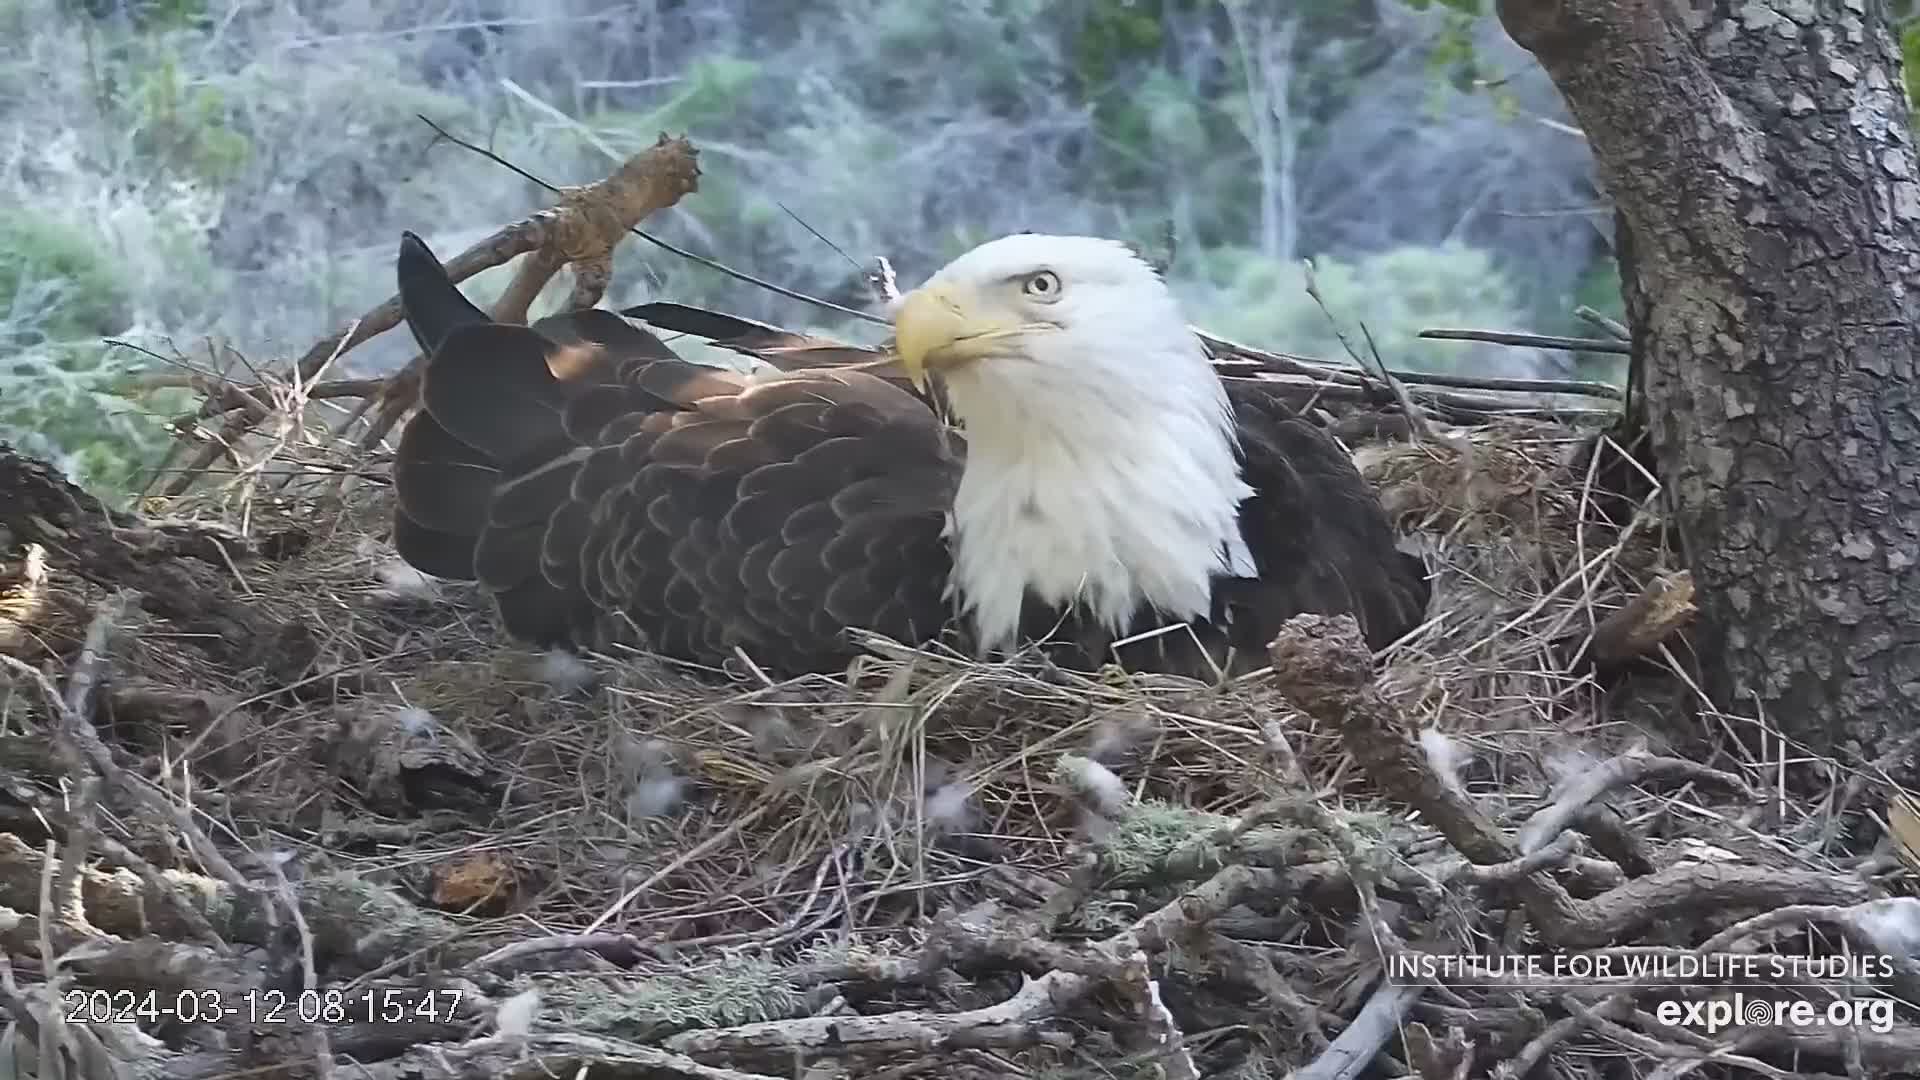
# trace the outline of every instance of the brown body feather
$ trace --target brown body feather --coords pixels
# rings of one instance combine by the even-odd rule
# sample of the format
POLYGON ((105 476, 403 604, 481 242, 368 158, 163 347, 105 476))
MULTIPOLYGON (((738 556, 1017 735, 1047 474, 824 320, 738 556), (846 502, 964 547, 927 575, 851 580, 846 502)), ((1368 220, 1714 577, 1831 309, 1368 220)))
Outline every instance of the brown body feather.
MULTIPOLYGON (((636 645, 691 662, 723 666, 739 651, 780 674, 839 668, 857 651, 844 631, 859 626, 915 645, 942 638, 961 651, 969 647, 946 590, 952 562, 944 530, 964 461, 964 441, 904 379, 844 366, 876 354, 681 305, 648 305, 628 313, 764 358, 784 371, 751 376, 683 361, 649 331, 601 309, 572 313, 524 327, 494 323, 462 297, 426 246, 408 234, 398 264, 407 322, 429 355, 422 409, 404 430, 396 465, 395 545, 422 572, 484 584, 513 635, 541 645, 636 645)), ((1385 514, 1343 450, 1325 433, 1254 390, 1233 391, 1250 499, 1242 505, 1241 526, 1262 576, 1218 582, 1211 619, 1126 646, 1118 655, 1129 667, 1209 674, 1232 647, 1236 669, 1256 663, 1284 619, 1301 612, 1354 613, 1378 648, 1421 620, 1429 593, 1420 561, 1397 550, 1385 514)), ((1069 614, 1030 604, 1022 625, 1028 639, 1050 638, 1059 661, 1082 668, 1113 659, 1112 636, 1069 614)), ((1122 637, 1157 629, 1160 620, 1146 612, 1122 637)))

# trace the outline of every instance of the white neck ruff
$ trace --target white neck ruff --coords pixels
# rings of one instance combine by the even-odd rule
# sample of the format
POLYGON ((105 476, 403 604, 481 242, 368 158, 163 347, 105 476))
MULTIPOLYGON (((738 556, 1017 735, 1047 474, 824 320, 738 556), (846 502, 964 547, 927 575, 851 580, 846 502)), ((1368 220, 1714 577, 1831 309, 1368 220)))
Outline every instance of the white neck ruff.
POLYGON ((1239 529, 1239 504, 1253 492, 1241 477, 1230 410, 1223 387, 1195 341, 1180 363, 1149 366, 1158 379, 1150 388, 1130 379, 1094 380, 1071 378, 1059 367, 1012 358, 992 358, 953 373, 947 388, 967 433, 967 460, 950 521, 956 560, 951 586, 984 651, 1014 648, 1026 595, 1055 607, 1076 606, 1111 633, 1120 634, 1143 608, 1151 608, 1169 624, 1206 616, 1216 576, 1256 576, 1255 564, 1239 529))

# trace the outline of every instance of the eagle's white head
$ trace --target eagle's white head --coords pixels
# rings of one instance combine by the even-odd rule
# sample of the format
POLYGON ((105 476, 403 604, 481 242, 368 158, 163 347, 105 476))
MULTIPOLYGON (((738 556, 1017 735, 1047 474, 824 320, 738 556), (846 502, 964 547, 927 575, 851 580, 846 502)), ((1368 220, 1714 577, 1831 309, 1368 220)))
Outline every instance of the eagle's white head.
POLYGON ((1217 575, 1254 576, 1254 565, 1238 526, 1238 506, 1252 491, 1241 478, 1230 407, 1221 383, 1167 286, 1150 266, 1118 242, 1096 238, 1019 234, 983 244, 950 263, 894 305, 894 320, 901 365, 917 383, 938 374, 967 436, 967 460, 953 511, 954 587, 985 649, 1013 646, 1024 596, 1029 592, 1051 605, 1077 602, 1116 633, 1146 605, 1171 622, 1206 615, 1217 575))

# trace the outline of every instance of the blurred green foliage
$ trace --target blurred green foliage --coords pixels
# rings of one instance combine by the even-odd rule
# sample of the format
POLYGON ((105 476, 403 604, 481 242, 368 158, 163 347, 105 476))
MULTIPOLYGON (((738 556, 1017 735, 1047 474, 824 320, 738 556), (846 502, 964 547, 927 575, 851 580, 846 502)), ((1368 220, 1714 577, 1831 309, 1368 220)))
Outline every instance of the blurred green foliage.
POLYGON ((135 153, 160 167, 176 169, 215 185, 229 183, 246 166, 252 149, 249 139, 229 126, 225 96, 216 88, 192 84, 183 73, 177 57, 163 46, 130 69, 122 107, 133 132, 135 153))
MULTIPOLYGON (((1140 0, 1136 2, 1106 2, 1092 5, 1072 46, 1075 71, 1086 86, 1103 86, 1117 74, 1122 60, 1154 55, 1165 44, 1163 18, 1168 4, 1163 0, 1140 0)), ((1192 0, 1182 3, 1175 4, 1190 10, 1195 6, 1192 0)))
POLYGON ((1469 16, 1479 16, 1485 13, 1481 0, 1403 0, 1410 8, 1420 11, 1428 10, 1436 5, 1469 16))
POLYGON ((1512 350, 1419 339, 1418 331, 1433 326, 1512 328, 1528 325, 1527 313, 1512 285, 1484 251, 1457 245, 1399 248, 1348 261, 1325 257, 1314 259, 1313 281, 1326 306, 1325 310, 1307 293, 1307 269, 1300 263, 1278 261, 1245 249, 1215 249, 1202 259, 1202 277, 1219 288, 1193 303, 1195 322, 1236 341, 1285 342, 1289 353, 1349 360, 1339 334, 1364 354, 1368 335, 1388 365, 1436 371, 1489 371, 1516 360, 1512 350))
MULTIPOLYGON (((1573 297, 1573 308, 1587 307, 1621 324, 1626 324, 1626 315, 1617 266, 1611 259, 1595 262, 1582 278, 1573 297)), ((1587 379, 1595 379, 1624 385, 1627 377, 1628 358, 1620 355, 1582 352, 1574 354, 1577 376, 1587 379)), ((1580 319, 1569 317, 1559 331, 1572 336, 1595 337, 1595 329, 1580 319)))
POLYGON ((147 358, 131 350, 93 340, 47 342, 10 352, 0 364, 0 439, 27 453, 55 462, 75 481, 114 505, 126 505, 141 474, 156 465, 170 438, 168 418, 191 411, 190 392, 172 389, 135 394, 130 383, 152 368, 147 358))
POLYGON ((203 26, 210 17, 206 0, 61 0, 62 6, 75 13, 98 19, 120 16, 136 29, 152 32, 159 32, 203 26))
POLYGON ((1900 31, 1900 44, 1906 93, 1910 105, 1920 98, 1920 91, 1916 91, 1920 84, 1920 22, 1909 21, 1900 31))
POLYGON ((87 230, 31 210, 0 210, 0 439, 62 465, 76 480, 112 499, 127 492, 136 472, 166 443, 165 425, 148 414, 149 407, 185 408, 179 393, 170 400, 142 401, 126 393, 128 380, 149 366, 130 350, 106 345, 100 338, 126 330, 131 321, 131 290, 119 268, 87 230))
POLYGON ((665 103, 643 114, 626 119, 614 113, 602 113, 601 123, 630 127, 636 131, 681 131, 705 127, 727 117, 751 91, 760 73, 760 64, 756 61, 727 56, 695 58, 680 80, 676 91, 665 103))
MULTIPOLYGON (((0 178, 14 205, 0 204, 0 439, 59 464, 99 496, 118 503, 165 449, 171 418, 189 410, 189 391, 144 387, 162 360, 102 339, 121 334, 172 355, 174 336, 189 341, 231 320, 310 340, 339 307, 361 307, 367 265, 341 257, 339 220, 305 208, 315 202, 337 215, 353 214, 408 189, 407 154, 417 158, 423 141, 419 112, 455 125, 472 124, 473 111, 463 98, 424 84, 412 59, 384 48, 356 49, 349 62, 314 64, 248 46, 260 30, 247 22, 287 14, 272 8, 225 11, 221 28, 213 27, 205 0, 0 0, 0 31, 21 48, 0 50, 0 114, 13 144, 0 155, 0 178)), ((300 30, 320 35, 325 24, 308 21, 300 30)))
POLYGON ((129 325, 129 287, 91 233, 23 208, 0 209, 0 347, 19 347, 36 343, 27 337, 60 339, 117 333, 129 325))

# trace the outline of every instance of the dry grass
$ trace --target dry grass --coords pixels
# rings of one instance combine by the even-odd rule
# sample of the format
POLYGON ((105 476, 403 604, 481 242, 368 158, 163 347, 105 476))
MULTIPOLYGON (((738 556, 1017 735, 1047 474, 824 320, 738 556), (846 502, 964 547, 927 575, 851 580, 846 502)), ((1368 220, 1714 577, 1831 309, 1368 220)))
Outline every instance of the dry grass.
POLYGON ((1402 527, 1416 537, 1435 572, 1435 598, 1428 623, 1396 646, 1389 657, 1385 683, 1403 708, 1448 733, 1515 736, 1528 731, 1559 737, 1594 713, 1592 681, 1568 673, 1584 638, 1667 567, 1649 498, 1626 530, 1596 524, 1588 511, 1590 479, 1571 473, 1570 464, 1587 435, 1546 423, 1506 422, 1448 435, 1437 444, 1364 448, 1356 459, 1402 527))

